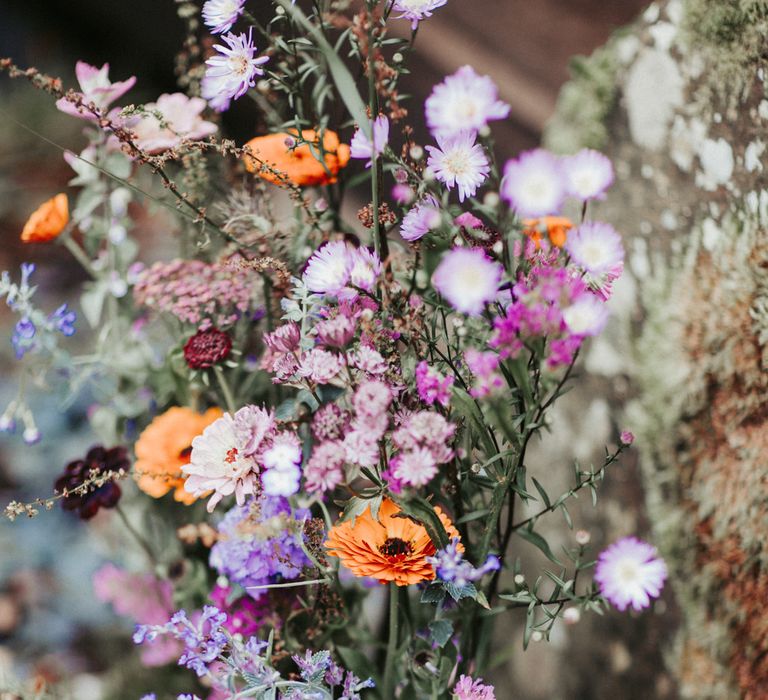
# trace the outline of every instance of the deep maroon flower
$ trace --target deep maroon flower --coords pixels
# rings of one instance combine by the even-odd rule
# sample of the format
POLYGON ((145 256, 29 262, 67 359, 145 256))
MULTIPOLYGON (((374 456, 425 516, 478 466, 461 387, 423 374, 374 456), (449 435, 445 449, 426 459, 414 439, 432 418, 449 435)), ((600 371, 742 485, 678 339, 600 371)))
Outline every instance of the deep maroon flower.
POLYGON ((63 474, 56 481, 54 487, 58 493, 69 493, 61 499, 64 510, 76 511, 80 518, 86 520, 92 518, 100 508, 111 508, 115 507, 121 495, 121 489, 114 480, 108 479, 102 483, 102 478, 106 478, 111 473, 128 470, 129 464, 126 448, 119 446, 109 449, 99 446, 94 446, 88 452, 84 459, 72 461, 66 467, 63 474), (82 492, 72 492, 89 480, 94 483, 82 492))
POLYGON ((193 369, 206 369, 224 360, 229 356, 232 346, 232 340, 228 334, 215 328, 199 331, 189 338, 184 347, 183 351, 185 359, 189 367, 193 369))

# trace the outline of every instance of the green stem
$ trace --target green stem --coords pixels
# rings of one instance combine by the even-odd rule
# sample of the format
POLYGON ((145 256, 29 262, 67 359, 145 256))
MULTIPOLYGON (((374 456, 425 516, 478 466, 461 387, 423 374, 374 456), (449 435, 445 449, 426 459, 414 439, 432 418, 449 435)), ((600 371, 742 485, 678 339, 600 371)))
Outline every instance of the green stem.
POLYGON ((214 372, 222 392, 228 411, 232 414, 236 413, 236 403, 233 395, 228 383, 227 382, 223 371, 219 365, 214 365, 214 372))
POLYGON ((395 664, 398 645, 399 623, 399 614, 398 601, 399 593, 397 584, 394 582, 390 582, 389 595, 390 593, 389 610, 389 634, 388 639, 383 688, 383 698, 387 700, 394 698, 395 676, 395 664))
POLYGON ((158 567, 158 561, 153 551, 146 540, 144 538, 133 526, 120 505, 119 504, 114 508, 127 530, 139 544, 145 552, 154 567, 158 567))
POLYGON ((67 249, 90 276, 97 279, 97 274, 92 265, 92 262, 83 249, 71 238, 71 234, 69 232, 62 235, 59 239, 67 249))

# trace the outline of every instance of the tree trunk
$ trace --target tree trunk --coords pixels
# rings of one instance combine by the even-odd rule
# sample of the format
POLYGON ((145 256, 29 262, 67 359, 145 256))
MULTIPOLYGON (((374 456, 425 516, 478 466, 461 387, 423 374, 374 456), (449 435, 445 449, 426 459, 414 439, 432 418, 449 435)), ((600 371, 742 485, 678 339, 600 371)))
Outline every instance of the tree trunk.
POLYGON ((681 620, 675 641, 669 640, 666 657, 684 699, 768 698, 768 310, 768 174, 765 149, 768 142, 768 4, 763 0, 672 0, 651 5, 638 22, 575 67, 574 79, 564 88, 546 136, 550 148, 570 153, 585 145, 602 149, 614 159, 618 180, 609 198, 589 213, 612 223, 624 233, 628 256, 626 274, 612 302, 614 318, 607 334, 589 347, 584 365, 623 406, 626 426, 637 434, 647 511, 655 541, 667 559, 681 620))

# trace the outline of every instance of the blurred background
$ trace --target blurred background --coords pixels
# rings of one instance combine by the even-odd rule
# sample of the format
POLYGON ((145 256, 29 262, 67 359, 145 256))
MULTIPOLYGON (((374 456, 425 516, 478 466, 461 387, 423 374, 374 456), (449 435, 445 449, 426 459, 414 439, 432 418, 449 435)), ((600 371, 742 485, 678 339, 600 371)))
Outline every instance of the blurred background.
MULTIPOLYGON (((140 697, 136 685, 114 690, 135 672, 144 675, 127 638, 131 627, 90 595, 92 571, 113 557, 118 543, 100 530, 98 517, 87 527, 58 509, 28 521, 0 522, 0 693, 13 690, 3 670, 44 683, 69 677, 72 696, 84 700, 140 697)), ((436 82, 466 63, 493 77, 512 110, 510 120, 493 128, 503 157, 537 145, 575 55, 590 53, 642 12, 645 0, 450 0, 419 31, 415 61, 404 90, 414 96, 412 119, 420 120, 417 108, 436 82)), ((0 55, 63 78, 65 86, 73 86, 76 59, 97 65, 108 62, 113 81, 137 75, 137 85, 125 99, 139 104, 176 89, 173 60, 184 36, 173 0, 0 0, 0 55)), ((495 670, 499 699, 534 700, 675 697, 675 688, 663 670, 662 647, 671 637, 674 612, 663 617, 649 613, 636 619, 614 613, 585 620, 571 628, 559 627, 550 644, 535 644, 523 655, 518 626, 510 625, 498 639, 499 651, 512 644, 513 660, 495 670)), ((55 245, 23 250, 18 237, 26 217, 42 201, 65 189, 71 172, 53 143, 80 150, 80 124, 55 110, 50 99, 23 83, 0 79, 0 270, 15 270, 23 260, 37 262, 43 297, 53 309, 79 280, 80 271, 64 250, 55 245)), ((87 405, 77 403, 65 409, 43 396, 36 408, 45 438, 38 446, 25 447, 18 436, 0 435, 0 508, 13 498, 23 499, 50 493, 52 481, 68 461, 81 455, 91 443, 86 420, 87 405)), ((631 455, 619 475, 609 480, 601 508, 628 518, 643 531, 642 488, 631 455)), ((0 305, 0 409, 7 404, 15 390, 10 342, 11 318, 0 305)), ((253 114, 248 105, 239 104, 224 116, 224 130, 238 141, 253 136, 253 114)), ((599 417, 579 415, 579 407, 565 403, 560 410, 575 428, 566 448, 578 451, 579 430, 589 431, 599 417)), ((583 508, 582 524, 590 527, 597 544, 607 539, 601 521, 590 506, 583 508)), ((182 673, 176 688, 184 689, 182 673)))

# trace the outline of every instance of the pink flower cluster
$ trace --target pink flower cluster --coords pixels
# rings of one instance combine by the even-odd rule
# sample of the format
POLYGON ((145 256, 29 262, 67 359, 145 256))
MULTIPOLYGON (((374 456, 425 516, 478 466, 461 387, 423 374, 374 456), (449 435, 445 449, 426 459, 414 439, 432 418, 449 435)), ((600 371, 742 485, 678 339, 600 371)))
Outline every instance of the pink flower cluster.
POLYGON ((206 428, 202 434, 193 440, 190 463, 181 468, 186 475, 185 490, 199 497, 210 491, 214 492, 207 504, 210 513, 222 498, 234 494, 238 505, 243 505, 246 496, 262 492, 275 496, 289 496, 298 490, 302 457, 301 443, 295 433, 279 431, 273 413, 262 408, 250 405, 239 409, 233 416, 227 413, 206 428))
MULTIPOLYGON (((92 579, 94 593, 97 599, 112 606, 117 614, 126 617, 139 624, 162 624, 166 622, 175 609, 173 598, 173 587, 169 580, 162 580, 149 573, 132 573, 109 563, 94 572, 92 579)), ((184 646, 175 639, 163 637, 156 640, 153 644, 143 647, 141 651, 141 661, 146 666, 161 666, 177 660, 184 646)))
POLYGON ((400 426, 392 435, 393 445, 400 450, 390 461, 389 467, 390 479, 390 487, 394 490, 399 490, 404 485, 417 487, 424 486, 437 474, 437 466, 448 462, 454 457, 454 451, 448 444, 454 436, 455 425, 449 422, 441 415, 433 411, 420 411, 409 415, 403 420, 400 426))
POLYGON ((451 395, 451 389, 454 383, 454 377, 443 375, 425 361, 421 361, 417 366, 415 372, 416 385, 419 396, 427 405, 438 403, 444 407, 449 406, 451 395))
POLYGON ((489 351, 483 352, 470 348, 465 353, 465 361, 468 368, 476 379, 469 393, 476 398, 486 397, 504 389, 505 385, 504 379, 499 371, 499 356, 494 352, 489 351))
POLYGON ((482 679, 472 679, 470 676, 462 675, 454 687, 453 692, 455 700, 496 700, 494 687, 488 684, 483 683, 482 679))
POLYGON ((134 289, 135 303, 155 311, 169 313, 181 321, 197 326, 198 330, 206 330, 214 326, 220 329, 230 326, 253 307, 254 295, 254 275, 245 270, 227 264, 178 259, 170 262, 158 262, 138 274, 134 289))
POLYGON ((602 301, 588 291, 586 284, 570 270, 566 268, 542 265, 535 265, 526 276, 521 277, 512 289, 513 302, 507 306, 504 316, 497 317, 494 322, 494 333, 490 341, 490 346, 499 350, 501 357, 515 357, 522 349, 526 341, 541 338, 547 338, 549 354, 546 363, 552 368, 570 363, 585 337, 598 334, 607 322, 608 311, 602 301))

